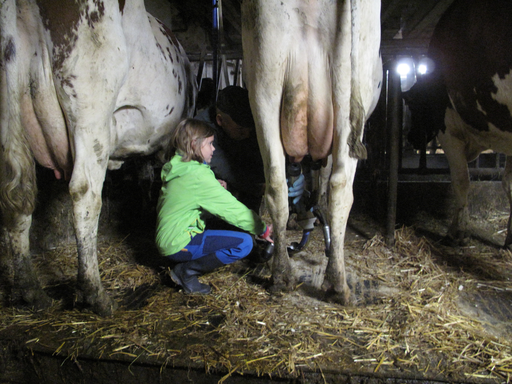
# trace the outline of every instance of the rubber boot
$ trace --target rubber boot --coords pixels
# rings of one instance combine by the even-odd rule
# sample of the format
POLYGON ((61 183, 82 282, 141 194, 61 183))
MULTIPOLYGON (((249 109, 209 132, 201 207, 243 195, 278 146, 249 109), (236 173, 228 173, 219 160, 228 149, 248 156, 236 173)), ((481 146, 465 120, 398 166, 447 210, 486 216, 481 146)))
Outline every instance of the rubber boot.
POLYGON ((189 293, 210 294, 211 289, 209 285, 200 283, 197 277, 213 271, 214 270, 224 265, 216 256, 215 254, 210 254, 201 258, 178 264, 171 272, 171 277, 174 282, 182 287, 185 293, 189 293))

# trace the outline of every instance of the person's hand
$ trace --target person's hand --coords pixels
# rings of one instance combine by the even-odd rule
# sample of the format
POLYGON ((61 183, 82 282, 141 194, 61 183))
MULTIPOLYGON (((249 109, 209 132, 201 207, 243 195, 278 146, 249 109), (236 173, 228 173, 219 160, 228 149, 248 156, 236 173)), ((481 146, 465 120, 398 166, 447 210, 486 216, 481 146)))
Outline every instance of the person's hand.
POLYGON ((258 238, 266 241, 272 243, 274 242, 272 238, 273 232, 273 226, 271 225, 267 225, 266 228, 265 232, 261 234, 258 236, 256 237, 258 238))
POLYGON ((305 189, 305 178, 303 174, 302 173, 288 189, 288 197, 294 198, 293 199, 293 204, 295 204, 299 201, 303 194, 305 189))
POLYGON ((226 181, 219 179, 218 178, 218 182, 226 189, 227 189, 227 185, 226 181))

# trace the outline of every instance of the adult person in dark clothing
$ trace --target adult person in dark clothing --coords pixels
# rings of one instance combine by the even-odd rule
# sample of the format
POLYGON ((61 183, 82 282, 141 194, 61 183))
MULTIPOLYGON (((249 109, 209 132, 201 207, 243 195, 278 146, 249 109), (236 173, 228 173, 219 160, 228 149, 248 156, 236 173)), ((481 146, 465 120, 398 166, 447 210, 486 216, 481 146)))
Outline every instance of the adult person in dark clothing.
POLYGON ((235 194, 240 201, 258 213, 264 191, 264 185, 265 181, 263 164, 257 140, 254 122, 249 102, 248 91, 240 86, 229 86, 219 91, 216 104, 210 107, 208 111, 197 115, 196 118, 209 122, 215 128, 215 138, 214 145, 216 149, 210 165, 217 178, 226 181, 228 190, 235 194))

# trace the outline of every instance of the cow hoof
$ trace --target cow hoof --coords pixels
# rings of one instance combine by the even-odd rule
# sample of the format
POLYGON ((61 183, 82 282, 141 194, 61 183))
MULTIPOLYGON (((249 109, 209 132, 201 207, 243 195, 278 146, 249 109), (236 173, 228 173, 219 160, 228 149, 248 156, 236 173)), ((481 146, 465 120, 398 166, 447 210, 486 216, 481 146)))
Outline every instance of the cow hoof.
POLYGON ((268 289, 271 294, 281 293, 288 292, 295 290, 297 281, 296 277, 289 273, 287 274, 283 274, 279 276, 272 276, 270 281, 270 285, 268 289))
POLYGON ((24 292, 22 296, 22 301, 24 304, 19 306, 28 306, 32 308, 36 311, 44 310, 52 306, 53 300, 42 290, 29 290, 24 292))
POLYGON ((14 286, 16 287, 6 287, 7 293, 6 297, 11 306, 21 308, 30 308, 36 311, 44 310, 52 306, 53 300, 48 296, 44 290, 40 287, 14 286))
POLYGON ((46 293, 42 292, 38 295, 38 296, 36 300, 32 302, 33 304, 33 308, 36 310, 44 310, 51 307, 53 303, 53 301, 46 293))
POLYGON ((293 291, 295 287, 295 281, 288 281, 286 282, 273 282, 269 287, 269 293, 273 295, 285 293, 293 291))
POLYGON ((327 291, 325 295, 325 301, 334 303, 339 304, 343 306, 351 306, 354 302, 352 299, 350 292, 346 293, 345 292, 327 291))
POLYGON ((107 294, 104 291, 101 293, 90 295, 85 295, 83 291, 77 290, 76 302, 82 310, 86 309, 91 311, 102 317, 108 317, 112 315, 118 307, 118 303, 114 300, 107 294))
POLYGON ((447 246, 452 247, 456 247, 465 246, 469 245, 470 239, 468 236, 460 236, 454 237, 450 235, 447 235, 442 239, 441 244, 447 246))
POLYGON ((506 242, 505 243, 503 246, 503 249, 508 251, 512 251, 512 243, 506 242))
POLYGON ((351 292, 347 285, 346 290, 339 291, 335 290, 333 285, 328 283, 324 281, 322 288, 325 292, 325 301, 334 303, 339 304, 345 306, 349 306, 355 303, 355 299, 352 297, 351 292))
POLYGON ((107 296, 106 296, 101 299, 99 299, 92 305, 91 306, 92 311, 98 315, 102 317, 108 317, 113 315, 113 314, 117 309, 119 305, 116 301, 107 296))
POLYGON ((268 292, 269 292, 271 296, 282 296, 286 289, 285 286, 281 285, 271 285, 270 287, 269 285, 268 292))

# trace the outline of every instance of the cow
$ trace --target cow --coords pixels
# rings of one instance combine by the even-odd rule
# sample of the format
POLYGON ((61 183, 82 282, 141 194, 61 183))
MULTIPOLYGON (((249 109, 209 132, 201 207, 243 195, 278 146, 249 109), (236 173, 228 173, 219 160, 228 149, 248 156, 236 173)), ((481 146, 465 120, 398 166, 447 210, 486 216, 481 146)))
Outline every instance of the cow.
POLYGON ((286 225, 289 213, 285 167, 286 157, 292 164, 299 162, 307 155, 313 159, 333 166, 323 168, 322 174, 330 171, 327 221, 331 230, 331 246, 326 252, 328 260, 322 288, 329 300, 343 304, 353 302, 347 282, 344 259, 344 241, 347 222, 353 199, 352 187, 358 159, 366 158, 366 149, 362 142, 365 123, 377 103, 383 76, 380 52, 380 0, 293 0, 289 1, 269 0, 244 0, 242 7, 243 70, 257 131, 258 140, 264 163, 266 186, 266 203, 274 225, 275 247, 272 267, 271 292, 289 291, 295 286, 296 280, 292 272, 286 241, 286 225))
POLYGON ((36 199, 35 162, 54 171, 55 177, 69 180, 69 191, 72 201, 78 257, 77 288, 84 305, 100 315, 111 315, 117 304, 106 292, 101 283, 97 258, 97 232, 103 184, 107 169, 117 169, 128 156, 153 154, 164 150, 169 141, 170 132, 182 118, 193 113, 197 87, 186 54, 169 29, 145 11, 143 0, 104 1, 100 0, 0 0, 1 65, 0 128, 0 205, 2 213, 2 261, 3 281, 8 281, 11 302, 41 308, 51 305, 51 300, 43 290, 30 257, 29 232, 36 199))
MULTIPOLYGON (((431 140, 436 134, 448 160, 454 194, 454 214, 444 242, 451 245, 467 244, 469 219, 468 208, 468 193, 470 182, 467 163, 477 158, 482 151, 490 149, 511 156, 512 152, 512 3, 507 0, 480 1, 476 0, 456 0, 441 17, 432 35, 428 54, 435 64, 434 72, 419 81, 403 96, 411 111, 412 127, 409 136, 416 145, 418 136, 431 140)), ((502 180, 508 199, 512 204, 512 163, 508 157, 502 180)), ((512 221, 509 217, 505 246, 509 248, 512 244, 512 221)))

